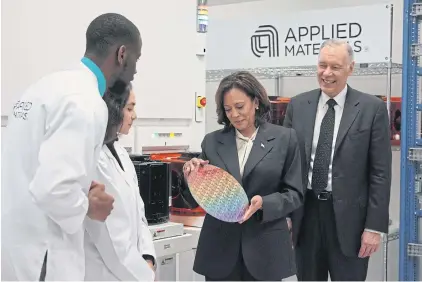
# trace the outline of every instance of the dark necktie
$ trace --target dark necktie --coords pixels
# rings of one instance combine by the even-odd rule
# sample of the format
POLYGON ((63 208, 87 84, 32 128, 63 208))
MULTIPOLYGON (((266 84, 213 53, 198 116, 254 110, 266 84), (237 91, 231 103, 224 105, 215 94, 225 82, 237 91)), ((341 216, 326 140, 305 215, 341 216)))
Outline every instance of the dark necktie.
POLYGON ((316 195, 318 195, 325 190, 328 184, 328 178, 329 166, 331 159, 332 147, 334 131, 335 117, 335 113, 334 106, 337 104, 335 100, 331 99, 327 101, 328 109, 322 121, 320 129, 320 133, 313 165, 312 178, 312 189, 316 195))

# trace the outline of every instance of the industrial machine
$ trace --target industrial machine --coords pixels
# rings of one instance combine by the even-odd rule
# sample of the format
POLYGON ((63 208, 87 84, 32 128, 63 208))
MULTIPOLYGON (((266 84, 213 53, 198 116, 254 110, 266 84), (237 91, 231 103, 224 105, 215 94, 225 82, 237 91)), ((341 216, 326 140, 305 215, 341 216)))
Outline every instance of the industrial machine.
POLYGON ((169 221, 169 197, 171 176, 170 175, 169 164, 164 162, 142 161, 133 161, 133 162, 138 179, 139 191, 145 205, 145 212, 146 218, 149 223, 164 223, 169 221))
POLYGON ((129 155, 132 161, 138 178, 139 187, 139 191, 145 205, 145 213, 153 240, 157 258, 157 280, 162 281, 188 280, 189 276, 192 276, 190 267, 186 273, 180 270, 180 263, 189 265, 193 263, 194 252, 197 242, 192 235, 185 232, 183 223, 169 222, 169 216, 171 201, 171 195, 176 188, 175 184, 172 184, 173 177, 172 176, 172 162, 168 162, 165 158, 160 158, 153 154, 151 155, 129 155))
POLYGON ((275 96, 269 96, 270 102, 271 103, 270 107, 271 113, 270 111, 271 117, 271 123, 279 125, 283 125, 285 115, 286 115, 287 106, 291 98, 287 98, 275 96))
MULTIPOLYGON (((401 129, 401 110, 402 98, 400 97, 391 97, 390 108, 390 114, 389 112, 390 119, 391 141, 392 145, 394 146, 398 146, 400 145, 401 135, 400 133, 401 129)), ((380 98, 385 102, 387 102, 387 100, 386 96, 377 96, 380 98)))
POLYGON ((189 192, 189 189, 184 177, 183 166, 186 162, 195 157, 198 157, 200 153, 194 152, 186 152, 181 153, 169 153, 153 154, 150 156, 151 160, 158 161, 163 161, 168 162, 170 166, 171 176, 171 202, 170 213, 177 215, 200 216, 204 216, 205 212, 197 203, 189 192))
POLYGON ((130 155, 131 159, 135 166, 137 173, 141 196, 145 203, 146 214, 147 220, 151 223, 167 222, 169 218, 171 214, 171 221, 182 223, 188 226, 194 226, 201 227, 206 212, 200 207, 190 193, 183 172, 183 165, 188 161, 194 157, 198 157, 200 153, 196 152, 181 152, 179 153, 155 153, 148 155, 130 155), (151 173, 158 173, 159 164, 163 164, 168 170, 166 181, 161 178, 157 181, 151 173), (167 194, 167 209, 155 199, 159 199, 162 203, 167 194))

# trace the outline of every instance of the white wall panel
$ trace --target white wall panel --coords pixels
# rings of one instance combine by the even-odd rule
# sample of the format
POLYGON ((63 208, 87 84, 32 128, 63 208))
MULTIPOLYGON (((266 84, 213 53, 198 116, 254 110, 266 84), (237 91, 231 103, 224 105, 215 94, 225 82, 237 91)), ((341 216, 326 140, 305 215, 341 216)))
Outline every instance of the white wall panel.
MULTIPOLYGON (((2 61, 1 108, 2 116, 9 115, 13 104, 28 86, 44 75, 76 63, 82 58, 85 48, 85 32, 90 22, 98 15, 108 12, 120 13, 132 20, 140 30, 143 41, 142 55, 138 63, 138 72, 134 80, 134 91, 137 97, 137 111, 139 119, 184 119, 185 130, 196 132, 188 141, 191 146, 198 147, 204 135, 205 122, 194 122, 195 93, 205 96, 205 59, 196 55, 198 49, 205 44, 203 38, 199 38, 196 29, 196 0, 185 0, 181 1, 165 0, 156 1, 150 0, 123 0, 119 1, 109 0, 76 0, 68 1, 46 0, 8 0, 2 2, 1 18, 2 22, 2 61)), ((133 143, 135 138, 129 135, 124 142, 133 143)))

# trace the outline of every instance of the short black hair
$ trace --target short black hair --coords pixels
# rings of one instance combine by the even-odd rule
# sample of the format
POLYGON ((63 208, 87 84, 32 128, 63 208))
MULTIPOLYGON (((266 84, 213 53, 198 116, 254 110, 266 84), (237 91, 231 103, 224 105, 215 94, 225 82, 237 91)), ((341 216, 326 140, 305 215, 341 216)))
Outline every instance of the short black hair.
POLYGON ((117 45, 136 44, 140 39, 140 32, 133 22, 122 15, 114 13, 107 13, 99 16, 92 21, 88 27, 86 33, 86 53, 94 55, 101 58, 106 56, 110 50, 110 47, 117 45))
POLYGON ((252 74, 246 71, 239 71, 233 73, 222 79, 217 90, 215 97, 216 104, 217 122, 222 125, 224 125, 224 130, 229 130, 231 125, 224 108, 224 97, 226 93, 235 88, 242 91, 252 100, 256 99, 258 102, 258 110, 256 110, 255 121, 255 125, 258 126, 270 120, 270 102, 265 88, 252 74))
POLYGON ((129 98, 132 85, 128 84, 125 88, 113 89, 109 88, 104 95, 103 99, 107 105, 108 111, 108 121, 104 140, 104 144, 108 144, 113 142, 117 140, 118 136, 118 132, 120 128, 123 121, 124 114, 123 110, 125 107, 129 98))

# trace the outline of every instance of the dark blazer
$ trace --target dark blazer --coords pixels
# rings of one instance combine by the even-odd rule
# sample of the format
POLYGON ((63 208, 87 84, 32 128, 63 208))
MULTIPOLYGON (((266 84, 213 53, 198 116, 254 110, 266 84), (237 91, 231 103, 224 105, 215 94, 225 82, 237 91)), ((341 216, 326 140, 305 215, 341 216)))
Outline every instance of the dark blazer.
POLYGON ((239 255, 240 248, 242 248, 243 258, 249 272, 258 280, 277 280, 294 275, 296 270, 292 244, 286 221, 286 216, 302 204, 303 196, 302 174, 299 148, 295 131, 281 126, 265 123, 259 129, 250 154, 245 167, 242 179, 240 173, 234 129, 226 131, 220 130, 207 134, 202 143, 202 151, 201 158, 227 171, 236 178, 245 190, 249 199, 256 195, 261 195, 263 199, 262 219, 255 215, 243 224, 222 222, 209 215, 206 215, 200 236, 194 264, 194 272, 216 279, 227 277, 233 271, 239 255))
MULTIPOLYGON (((356 257, 361 245, 361 235, 365 228, 381 232, 388 232, 391 177, 391 165, 392 159, 388 113, 385 103, 378 97, 360 92, 348 86, 345 104, 335 147, 332 176, 333 201, 339 242, 342 252, 346 255, 356 257)), ((290 100, 284 122, 284 126, 295 129, 301 146, 305 190, 307 186, 314 126, 319 98, 321 93, 319 88, 299 95, 290 100)), ((298 239, 303 211, 303 207, 292 213, 293 236, 294 242, 299 244, 298 239)))

